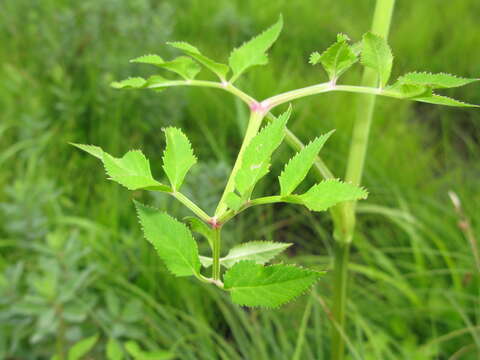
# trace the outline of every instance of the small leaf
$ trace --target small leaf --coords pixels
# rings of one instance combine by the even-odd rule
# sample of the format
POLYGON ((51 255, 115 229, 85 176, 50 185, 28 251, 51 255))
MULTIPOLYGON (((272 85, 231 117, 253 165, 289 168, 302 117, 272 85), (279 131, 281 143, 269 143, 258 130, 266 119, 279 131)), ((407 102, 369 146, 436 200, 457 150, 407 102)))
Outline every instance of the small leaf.
POLYGON ((243 199, 235 193, 234 192, 230 192, 232 193, 227 194, 226 198, 225 198, 228 209, 229 208, 235 211, 237 211, 241 208, 244 203, 243 199))
POLYGON ((171 192, 171 189, 167 186, 155 180, 152 175, 149 162, 140 150, 128 151, 122 158, 116 158, 103 151, 100 147, 91 145, 75 144, 71 144, 76 147, 100 159, 104 165, 107 173, 113 181, 115 181, 131 190, 144 189, 171 192))
POLYGON ((201 68, 194 60, 189 57, 185 56, 181 56, 174 59, 170 61, 164 61, 160 56, 156 55, 146 55, 132 60, 129 62, 138 63, 149 64, 157 66, 178 74, 186 80, 193 80, 198 73, 200 72, 201 68))
MULTIPOLYGON (((220 264, 228 268, 241 261, 246 260, 251 260, 258 264, 265 264, 287 248, 293 244, 287 243, 282 243, 267 241, 253 241, 234 246, 225 257, 220 258, 220 264)), ((201 257, 201 262, 204 267, 209 267, 212 263, 212 259, 207 257, 201 257)))
POLYGON ((390 48, 385 39, 370 32, 364 35, 363 39, 361 61, 364 66, 371 68, 377 72, 379 77, 379 86, 383 88, 387 83, 390 77, 393 61, 393 56, 390 48))
POLYGON ((183 219, 189 226, 191 230, 192 231, 198 233, 205 237, 208 241, 211 247, 213 246, 212 240, 214 235, 214 232, 211 227, 206 224, 206 223, 195 217, 189 216, 183 219))
POLYGON ((429 94, 431 95, 413 98, 413 100, 432 104, 443 105, 457 107, 479 107, 479 105, 476 105, 467 103, 451 98, 434 94, 429 94))
POLYGON ((119 344, 115 339, 111 338, 108 341, 106 349, 107 360, 121 360, 124 358, 122 349, 121 348, 119 344))
POLYGON ((167 214, 135 202, 136 209, 142 226, 145 237, 155 248, 159 256, 164 262, 170 272, 177 276, 188 276, 192 275, 199 276, 200 264, 197 245, 190 231, 186 226, 167 214))
POLYGON ((131 77, 124 80, 112 82, 110 85, 114 88, 119 89, 129 88, 132 89, 141 88, 145 86, 147 82, 144 78, 138 77, 131 77))
POLYGON ((145 189, 155 190, 168 192, 172 190, 167 186, 156 181, 152 176, 149 161, 140 150, 133 150, 128 152, 121 158, 116 158, 104 152, 103 157, 103 162, 107 173, 113 181, 117 182, 130 190, 145 189))
POLYGON ((319 53, 313 53, 310 57, 310 63, 314 65, 320 62, 327 73, 331 81, 335 81, 358 60, 357 56, 348 43, 348 37, 340 33, 337 37, 337 42, 332 45, 320 55, 319 53))
POLYGON ((297 267, 292 265, 285 265, 281 264, 264 267, 252 261, 243 261, 234 265, 224 276, 224 288, 231 293, 232 301, 237 304, 244 306, 257 306, 270 308, 274 308, 286 303, 299 296, 315 283, 322 274, 322 273, 297 267))
POLYGON ((302 149, 287 163, 279 177, 279 181, 281 190, 281 195, 284 196, 291 194, 304 179, 314 162, 317 155, 333 132, 332 131, 322 136, 318 137, 302 149))
POLYGON ((232 78, 230 80, 232 83, 245 71, 249 68, 256 65, 264 65, 268 63, 268 58, 266 52, 273 44, 277 39, 283 27, 283 19, 281 15, 277 22, 272 26, 259 35, 253 38, 238 48, 233 50, 229 58, 229 64, 233 72, 232 78))
POLYGON ((285 132, 285 127, 291 113, 291 107, 286 112, 281 115, 274 121, 262 129, 250 142, 246 148, 243 157, 241 166, 235 178, 236 187, 242 198, 250 193, 257 182, 268 173, 269 169, 271 156, 275 150, 283 140, 285 132))
POLYGON ((135 360, 167 360, 172 359, 176 356, 174 354, 168 351, 161 350, 149 351, 148 352, 141 349, 139 345, 134 341, 129 341, 124 344, 127 351, 135 360))
POLYGON ((164 86, 166 86, 169 82, 170 84, 172 80, 166 79, 163 77, 159 75, 152 75, 145 81, 147 81, 146 86, 149 88, 158 88, 164 86))
POLYGON ((341 202, 348 201, 352 201, 366 198, 368 194, 365 190, 354 185, 335 180, 326 180, 315 185, 302 195, 296 196, 308 209, 315 211, 324 211, 333 206, 341 202))
POLYGON ((428 87, 423 85, 407 84, 401 83, 397 81, 393 85, 389 86, 385 89, 383 93, 387 96, 391 96, 401 98, 410 98, 421 95, 427 93, 431 91, 428 87))
POLYGON ((459 77, 452 75, 444 73, 439 73, 435 74, 424 72, 410 72, 398 78, 398 82, 403 84, 416 85, 421 85, 426 86, 432 89, 445 88, 451 88, 463 86, 480 80, 478 79, 472 79, 459 77))
POLYGON ((95 335, 81 340, 71 347, 68 354, 68 360, 78 360, 89 352, 94 346, 98 339, 98 335, 95 335))
POLYGON ((219 77, 221 81, 224 81, 227 74, 230 68, 225 64, 219 63, 214 61, 200 53, 200 51, 195 47, 185 42, 168 42, 168 44, 176 48, 181 50, 194 59, 206 67, 214 73, 219 77))
POLYGON ((179 190, 189 169, 197 162, 197 160, 193 153, 190 142, 186 136, 180 129, 172 127, 164 129, 166 140, 166 148, 163 155, 163 167, 167 175, 174 190, 179 190))
POLYGON ((213 259, 211 257, 199 256, 201 264, 203 267, 207 268, 211 266, 213 262, 213 259))

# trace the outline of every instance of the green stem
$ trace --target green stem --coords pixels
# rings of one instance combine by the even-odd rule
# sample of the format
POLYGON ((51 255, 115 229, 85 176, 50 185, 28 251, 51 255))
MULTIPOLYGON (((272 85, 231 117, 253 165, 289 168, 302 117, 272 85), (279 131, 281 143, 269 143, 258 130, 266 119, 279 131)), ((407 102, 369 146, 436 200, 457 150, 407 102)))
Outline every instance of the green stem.
MULTIPOLYGON (((335 249, 333 275, 334 279, 333 306, 332 315, 339 327, 332 326, 332 360, 343 360, 345 353, 345 315, 347 299, 347 293, 349 249, 355 227, 355 202, 343 204, 343 215, 340 224, 336 223, 335 228, 336 247, 335 249)), ((347 166, 346 181, 359 185, 362 178, 367 150, 375 102, 375 95, 363 94, 358 98, 357 116, 355 121, 347 166)), ((377 0, 372 25, 373 32, 387 39, 388 36, 395 0, 377 0)), ((365 68, 362 80, 362 87, 375 87, 378 82, 378 76, 371 68, 365 68)))
POLYGON ((239 152, 235 163, 228 180, 221 198, 218 204, 215 214, 216 217, 221 217, 227 209, 226 202, 226 196, 235 189, 235 177, 237 173, 240 168, 245 150, 251 140, 257 133, 259 129, 265 114, 263 111, 252 111, 250 115, 248 126, 245 134, 244 139, 239 152))
POLYGON ((195 214, 204 221, 208 223, 211 221, 211 217, 197 205, 180 192, 173 192, 172 195, 175 198, 188 208, 195 214))
POLYGON ((221 243, 221 227, 219 227, 214 230, 213 245, 212 258, 213 256, 212 273, 212 277, 214 281, 216 281, 220 280, 220 265, 221 243))

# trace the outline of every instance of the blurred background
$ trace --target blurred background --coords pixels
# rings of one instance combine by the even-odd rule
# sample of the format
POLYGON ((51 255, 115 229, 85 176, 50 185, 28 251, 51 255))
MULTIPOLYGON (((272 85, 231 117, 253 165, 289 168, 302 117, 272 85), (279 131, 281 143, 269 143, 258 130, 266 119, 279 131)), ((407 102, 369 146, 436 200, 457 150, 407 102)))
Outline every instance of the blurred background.
MULTIPOLYGON (((231 49, 275 22, 280 12, 284 14, 284 31, 270 53, 270 65, 253 69, 237 83, 242 89, 260 99, 287 90, 327 80, 321 69, 307 64, 309 53, 329 47, 338 32, 346 33, 356 42, 369 27, 375 1, 197 0, 83 0, 1 0, 0 11, 0 359, 47 359, 64 354, 78 341, 98 333, 99 338, 88 358, 104 360, 110 343, 110 359, 120 359, 126 342, 145 351, 164 350, 151 359, 292 359, 328 359, 329 351, 330 276, 323 277, 312 293, 278 310, 245 310, 231 304, 226 294, 191 279, 171 277, 140 232, 131 198, 170 210, 179 218, 189 213, 160 194, 128 191, 107 180, 99 161, 73 148, 68 142, 96 144, 118 157, 130 148, 141 148, 151 160, 154 174, 161 178, 162 126, 180 126, 189 136, 199 160, 183 190, 210 211, 218 201, 246 125, 248 110, 229 94, 213 89, 176 88, 165 92, 113 90, 108 83, 133 75, 144 76, 155 73, 155 68, 128 63, 128 59, 154 52, 166 58, 178 55, 164 41, 185 39, 214 59, 225 62, 231 49)), ((480 235, 480 112, 378 98, 364 183, 372 195, 359 208, 359 224, 352 252, 348 339, 349 359, 478 359, 480 348, 479 262, 473 244, 480 235), (470 227, 455 210, 447 191, 456 192, 470 227)), ((397 1, 390 41, 395 57, 393 77, 411 70, 443 71, 470 77, 480 77, 479 31, 480 3, 476 0, 397 1)), ((310 213, 296 206, 265 206, 248 211, 225 228, 225 248, 243 241, 261 239, 294 242, 295 246, 282 260, 321 269, 331 269, 331 223, 328 214, 310 213)), ((342 176, 351 133, 355 94, 333 93, 296 101, 290 126, 304 142, 332 129, 338 129, 323 150, 324 161, 342 176)), ((271 176, 261 182, 266 194, 275 193, 281 165, 293 153, 283 144, 275 158, 271 176)), ((474 84, 448 93, 471 103, 480 104, 480 88, 474 84)), ((343 83, 358 83, 362 71, 359 65, 345 75, 343 83)))

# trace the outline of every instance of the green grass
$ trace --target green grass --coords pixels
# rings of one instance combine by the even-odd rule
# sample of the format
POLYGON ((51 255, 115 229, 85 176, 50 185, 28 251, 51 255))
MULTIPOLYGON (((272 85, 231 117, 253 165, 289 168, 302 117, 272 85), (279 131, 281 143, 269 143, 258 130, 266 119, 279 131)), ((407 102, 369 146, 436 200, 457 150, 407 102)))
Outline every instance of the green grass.
MULTIPOLYGON (((128 59, 150 52, 174 55, 163 43, 168 40, 187 40, 217 59, 226 59, 229 50, 274 21, 280 12, 284 15, 286 29, 270 54, 270 66, 253 71, 238 85, 258 98, 327 79, 320 69, 307 65, 308 54, 331 44, 337 32, 345 32, 355 39, 368 29, 374 2, 323 1, 121 1, 50 1, 3 0, 0 9, 0 358, 48 359, 59 346, 66 348, 74 341, 100 331, 97 359, 108 337, 137 340, 144 348, 173 349, 182 359, 292 359, 328 359, 330 278, 323 279, 312 294, 278 311, 245 311, 230 304, 228 299, 210 287, 171 278, 139 231, 130 193, 105 181, 97 162, 73 149, 67 142, 97 143, 116 156, 131 148, 142 148, 152 161, 153 172, 160 172, 161 128, 173 124, 186 130, 202 163, 193 168, 202 180, 185 184, 185 190, 210 212, 219 195, 247 121, 247 110, 226 93, 202 89, 176 89, 162 93, 115 91, 107 84, 131 74, 148 74, 143 67, 128 63, 128 59), (48 313, 73 281, 86 271, 69 312, 48 313), (122 306, 135 298, 141 310, 126 321, 114 311, 111 297, 118 298, 122 306), (58 284, 48 305, 38 308, 29 303, 51 284, 58 284), (53 329, 46 326, 62 319, 63 325, 53 329), (50 279, 60 267, 59 278, 50 279)), ((478 274, 470 245, 458 226, 458 218, 446 194, 450 190, 457 192, 475 233, 480 235, 480 193, 477 186, 480 173, 480 112, 452 109, 379 98, 364 182, 372 196, 361 206, 357 240, 352 250, 348 343, 350 359, 475 359, 480 351, 478 274)), ((474 0, 451 1, 425 0, 418 2, 398 2, 391 33, 391 43, 396 59, 395 75, 413 69, 451 72, 477 78, 479 58, 476 18, 480 5, 474 0)), ((296 243, 285 259, 328 270, 331 265, 331 224, 327 216, 310 214, 300 208, 260 207, 226 227, 224 235, 227 247, 243 239, 274 239, 296 243)), ((291 126, 304 141, 334 128, 336 132, 323 151, 326 162, 341 175, 350 135, 354 94, 330 94, 295 102, 291 126)), ((171 206, 178 216, 188 214, 162 197, 136 192, 133 197, 160 207, 171 206)), ((479 88, 472 86, 456 90, 457 97, 480 104, 479 88)), ((269 192, 276 184, 272 177, 262 183, 269 192)), ((285 145, 278 156, 286 158, 291 154, 285 145)), ((361 71, 353 71, 348 80, 357 81, 361 71)))

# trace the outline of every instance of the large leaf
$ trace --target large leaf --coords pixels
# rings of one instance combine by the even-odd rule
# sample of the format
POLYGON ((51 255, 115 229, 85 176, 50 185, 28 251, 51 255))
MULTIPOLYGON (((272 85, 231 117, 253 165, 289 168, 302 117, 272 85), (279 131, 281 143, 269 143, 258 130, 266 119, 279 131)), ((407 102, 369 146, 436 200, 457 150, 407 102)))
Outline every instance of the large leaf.
POLYGON ((143 205, 135 201, 135 203, 138 215, 146 238, 155 248, 159 256, 164 262, 170 272, 177 276, 188 276, 192 275, 199 276, 200 264, 197 245, 192 235, 187 226, 165 213, 143 205))
POLYGON ((291 108, 288 110, 271 123, 263 128, 250 142, 246 148, 242 160, 242 164, 235 178, 236 188, 242 197, 250 193, 257 182, 268 173, 272 154, 275 150, 282 142, 285 134, 285 127, 291 113, 291 108))
POLYGON ((361 199, 365 199, 368 195, 367 191, 352 184, 346 183, 336 180, 326 180, 315 185, 304 194, 299 196, 294 196, 310 210, 317 211, 324 211, 333 206, 341 202, 358 200, 361 199))
POLYGON ((170 188, 154 179, 151 172, 149 161, 140 150, 135 150, 127 152, 122 158, 116 158, 105 152, 99 147, 91 145, 71 144, 78 148, 100 159, 103 163, 107 173, 110 177, 110 179, 122 185, 131 190, 143 189, 170 192, 170 188))
POLYGON ((445 88, 451 88, 463 86, 474 82, 480 79, 473 79, 458 77, 457 76, 444 73, 438 73, 434 74, 426 72, 410 72, 398 78, 398 82, 403 84, 416 85, 421 85, 426 86, 432 89, 445 88))
POLYGON ((96 335, 81 340, 72 346, 68 354, 68 360, 78 360, 80 359, 90 351, 94 346, 98 339, 98 335, 96 335))
POLYGON ((232 83, 245 71, 249 68, 256 65, 264 65, 268 63, 268 57, 266 52, 273 44, 277 39, 283 26, 283 19, 281 15, 277 22, 272 26, 259 35, 253 38, 238 48, 233 50, 229 58, 229 64, 233 72, 232 78, 230 80, 232 83))
POLYGON ((361 61, 364 66, 371 68, 377 72, 379 79, 379 86, 384 87, 387 83, 390 77, 393 61, 393 56, 390 47, 384 38, 369 32, 364 35, 363 40, 361 57, 361 61))
POLYGON ((302 149, 287 163, 279 177, 279 181, 281 190, 281 195, 284 196, 291 194, 299 184, 303 181, 314 162, 317 155, 325 143, 333 132, 332 131, 315 139, 302 149))
MULTIPOLYGON (((232 248, 225 257, 220 258, 220 264, 227 268, 231 267, 238 262, 245 260, 251 260, 258 264, 265 264, 287 248, 293 244, 289 243, 282 243, 267 241, 252 241, 238 245, 232 248)), ((212 258, 204 257, 201 260, 203 267, 210 267, 213 261, 212 258)))
POLYGON ((330 78, 330 80, 335 81, 358 60, 357 56, 348 43, 348 37, 340 33, 337 37, 337 41, 321 54, 314 52, 310 57, 310 63, 314 65, 320 62, 330 78))
POLYGON ((176 48, 181 50, 194 59, 206 67, 213 72, 224 82, 226 75, 229 71, 229 67, 225 64, 220 63, 216 62, 205 56, 195 47, 185 42, 168 42, 168 44, 176 48))
POLYGON ((160 56, 156 55, 146 55, 131 60, 131 62, 149 64, 157 66, 178 74, 186 80, 193 80, 200 71, 201 69, 200 65, 191 58, 186 56, 181 56, 174 59, 170 61, 164 61, 160 56))
POLYGON ((190 142, 186 136, 180 129, 172 127, 164 129, 166 137, 166 148, 163 155, 163 167, 167 175, 174 190, 179 190, 188 171, 197 161, 192 149, 190 142))
POLYGON ((322 273, 297 267, 292 265, 287 265, 281 264, 269 266, 265 266, 257 264, 253 261, 242 261, 235 264, 224 276, 224 289, 230 292, 233 302, 239 305, 257 307, 255 306, 274 308, 286 303, 299 296, 315 283, 322 274, 322 273))

